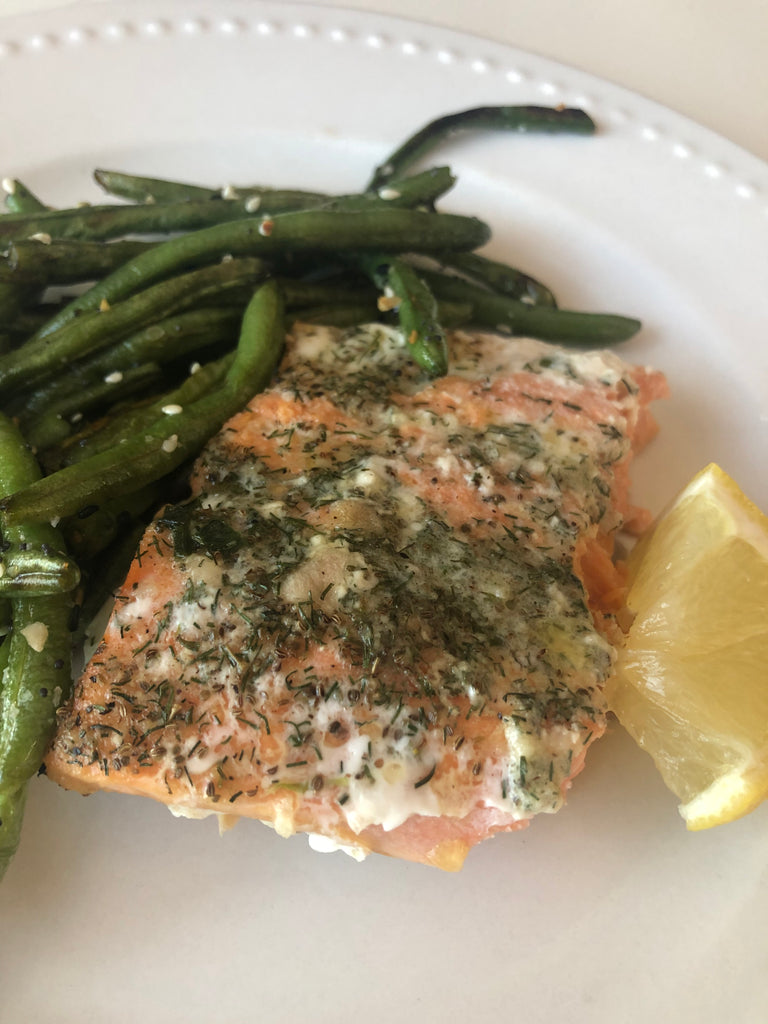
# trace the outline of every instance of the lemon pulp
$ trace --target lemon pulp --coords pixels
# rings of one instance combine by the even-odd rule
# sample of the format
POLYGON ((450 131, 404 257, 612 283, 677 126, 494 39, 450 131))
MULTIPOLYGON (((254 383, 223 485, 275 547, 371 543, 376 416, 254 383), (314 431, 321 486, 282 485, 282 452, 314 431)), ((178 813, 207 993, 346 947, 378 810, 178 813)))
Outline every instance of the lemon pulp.
POLYGON ((768 794, 768 519, 722 469, 712 463, 693 479, 631 555, 628 607, 635 616, 618 656, 615 674, 608 687, 608 703, 624 727, 654 759, 666 784, 680 799, 680 810, 689 829, 701 829, 730 821, 753 810, 768 794))

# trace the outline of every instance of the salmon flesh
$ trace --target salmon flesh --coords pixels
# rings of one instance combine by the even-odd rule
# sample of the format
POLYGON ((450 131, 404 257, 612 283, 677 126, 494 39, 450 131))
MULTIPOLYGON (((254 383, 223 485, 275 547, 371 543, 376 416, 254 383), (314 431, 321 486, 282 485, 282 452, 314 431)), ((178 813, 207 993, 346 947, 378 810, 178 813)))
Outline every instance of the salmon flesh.
POLYGON ((407 345, 395 331, 377 325, 347 330, 296 326, 275 384, 225 425, 195 463, 189 501, 164 509, 148 528, 99 644, 61 712, 46 771, 58 784, 81 791, 110 790, 151 796, 186 816, 255 817, 285 835, 305 831, 316 849, 342 848, 358 857, 375 851, 456 870, 473 844, 558 809, 591 744, 606 728, 604 684, 612 669, 617 622, 623 607, 623 582, 610 557, 616 531, 642 525, 642 514, 628 504, 628 467, 632 455, 654 431, 647 403, 665 392, 663 378, 607 352, 576 352, 533 341, 457 333, 452 336, 450 375, 429 381, 410 360, 407 345))

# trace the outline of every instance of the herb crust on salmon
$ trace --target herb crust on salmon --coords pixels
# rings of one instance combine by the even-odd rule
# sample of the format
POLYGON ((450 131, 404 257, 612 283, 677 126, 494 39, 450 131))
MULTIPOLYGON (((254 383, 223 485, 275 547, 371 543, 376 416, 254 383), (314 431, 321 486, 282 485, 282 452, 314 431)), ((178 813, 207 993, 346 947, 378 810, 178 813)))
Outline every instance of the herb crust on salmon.
POLYGON ((296 326, 276 382, 227 423, 195 463, 190 501, 163 510, 147 531, 100 642, 61 713, 46 768, 55 782, 83 792, 105 789, 148 795, 191 817, 209 813, 260 818, 285 835, 306 831, 317 848, 341 847, 359 856, 376 851, 457 870, 472 845, 498 832, 523 827, 536 813, 557 811, 592 742, 605 730, 604 684, 611 671, 616 622, 624 593, 611 559, 613 536, 644 521, 628 500, 628 462, 654 430, 647 403, 666 392, 662 375, 627 364, 611 352, 572 352, 540 342, 458 333, 451 336, 451 373, 429 382, 413 363, 399 333, 376 324, 346 331, 296 326))

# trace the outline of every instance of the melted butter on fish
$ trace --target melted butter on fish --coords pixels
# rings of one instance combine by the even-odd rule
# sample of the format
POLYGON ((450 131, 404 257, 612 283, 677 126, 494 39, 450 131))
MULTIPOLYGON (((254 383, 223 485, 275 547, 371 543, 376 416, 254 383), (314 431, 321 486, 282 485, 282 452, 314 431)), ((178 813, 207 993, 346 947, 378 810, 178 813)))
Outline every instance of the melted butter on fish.
POLYGON ((47 772, 66 787, 147 793, 188 817, 210 812, 261 818, 283 835, 305 830, 316 849, 343 848, 359 857, 371 849, 455 869, 473 843, 559 808, 589 745, 606 727, 602 688, 613 662, 611 609, 591 607, 580 573, 585 549, 615 532, 629 516, 626 466, 648 424, 646 402, 664 388, 660 376, 628 365, 611 353, 571 353, 542 343, 457 334, 452 339, 451 375, 429 382, 412 364, 398 333, 377 326, 346 331, 312 328, 295 331, 275 387, 258 396, 211 441, 195 465, 191 501, 167 511, 149 528, 104 635, 60 721, 47 772))

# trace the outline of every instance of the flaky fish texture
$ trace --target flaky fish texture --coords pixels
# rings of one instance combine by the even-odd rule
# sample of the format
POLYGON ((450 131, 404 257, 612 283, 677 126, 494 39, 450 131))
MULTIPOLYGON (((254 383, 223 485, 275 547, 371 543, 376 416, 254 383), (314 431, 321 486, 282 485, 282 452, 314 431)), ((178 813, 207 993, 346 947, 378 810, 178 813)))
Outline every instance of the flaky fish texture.
POLYGON ((616 530, 643 526, 643 514, 628 504, 628 467, 633 453, 654 433, 648 402, 666 391, 662 375, 627 364, 611 352, 570 352, 544 343, 482 335, 453 334, 449 376, 427 381, 409 358, 407 343, 387 328, 369 326, 348 331, 295 327, 276 383, 225 425, 195 464, 189 501, 164 510, 147 530, 100 642, 61 715, 46 770, 58 784, 84 792, 103 789, 148 795, 191 817, 211 813, 262 819, 283 835, 306 832, 317 849, 343 848, 357 857, 375 851, 456 870, 474 844, 499 832, 521 828, 537 813, 557 811, 591 744, 605 729, 603 686, 612 668, 616 623, 625 591, 610 556, 616 530))

